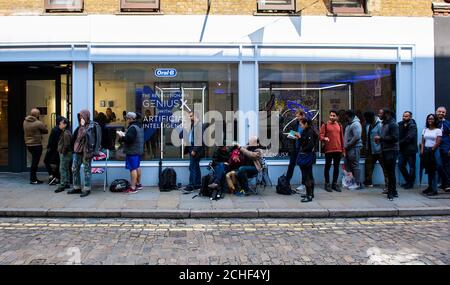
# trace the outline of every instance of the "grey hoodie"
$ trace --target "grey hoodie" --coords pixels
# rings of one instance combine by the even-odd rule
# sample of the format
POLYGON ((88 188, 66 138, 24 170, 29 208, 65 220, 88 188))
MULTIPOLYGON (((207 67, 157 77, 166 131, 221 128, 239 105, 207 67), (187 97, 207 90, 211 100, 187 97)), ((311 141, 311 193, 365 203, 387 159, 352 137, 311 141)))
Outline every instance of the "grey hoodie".
POLYGON ((347 150, 357 147, 361 147, 363 146, 361 137, 362 131, 362 127, 359 118, 355 116, 352 122, 345 128, 344 141, 344 148, 347 150))

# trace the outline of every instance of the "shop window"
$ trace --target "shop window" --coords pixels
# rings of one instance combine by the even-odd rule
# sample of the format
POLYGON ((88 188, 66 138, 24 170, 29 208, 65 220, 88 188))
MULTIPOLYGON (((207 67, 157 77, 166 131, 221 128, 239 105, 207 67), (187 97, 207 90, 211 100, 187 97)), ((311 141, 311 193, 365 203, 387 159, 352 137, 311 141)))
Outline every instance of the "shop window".
POLYGON ((294 0, 258 0, 257 3, 257 10, 261 12, 268 12, 275 11, 273 12, 279 11, 290 12, 294 12, 295 10, 296 1, 294 0))
POLYGON ((331 2, 331 6, 333 14, 364 14, 366 11, 366 0, 332 0, 331 2))
MULTIPOLYGON (((353 110, 361 121, 364 129, 365 125, 363 113, 372 110, 376 115, 379 109, 388 108, 395 110, 395 65, 381 64, 276 64, 261 64, 259 72, 259 110, 267 113, 267 117, 278 115, 278 138, 272 138, 270 132, 270 125, 263 129, 260 125, 260 136, 268 137, 272 140, 278 139, 278 149, 272 150, 270 154, 273 158, 287 159, 294 142, 289 136, 290 130, 294 130, 295 122, 295 112, 299 109, 304 110, 309 118, 313 120, 313 128, 318 132, 321 125, 327 122, 330 110, 336 110, 340 115, 340 123, 345 127, 346 123, 343 119, 342 113, 349 109, 353 110), (262 134, 261 131, 265 131, 269 134, 262 134)), ((321 157, 320 144, 315 148, 321 157)), ((365 131, 362 137, 365 144, 365 131)))
POLYGON ((102 148, 111 149, 113 159, 119 160, 124 159, 118 155, 121 145, 115 131, 127 129, 124 115, 130 111, 140 114, 140 119, 145 133, 144 160, 165 159, 188 159, 189 155, 184 152, 189 138, 186 132, 181 136, 182 130, 189 122, 189 112, 193 111, 201 115, 205 128, 211 130, 211 125, 216 128, 216 132, 210 136, 215 139, 209 142, 206 153, 206 157, 211 157, 216 146, 222 145, 228 140, 226 131, 223 131, 228 111, 234 112, 238 110, 237 83, 237 64, 202 63, 196 64, 181 63, 153 64, 122 64, 94 64, 94 118, 103 128, 102 148), (223 137, 219 140, 218 131, 222 131, 223 137), (216 117, 211 121, 211 115, 216 117))
POLYGON ((81 12, 83 9, 84 0, 45 0, 45 8, 47 12, 81 12))
POLYGON ((121 0, 121 11, 128 12, 150 11, 159 11, 160 7, 160 1, 158 0, 121 0))

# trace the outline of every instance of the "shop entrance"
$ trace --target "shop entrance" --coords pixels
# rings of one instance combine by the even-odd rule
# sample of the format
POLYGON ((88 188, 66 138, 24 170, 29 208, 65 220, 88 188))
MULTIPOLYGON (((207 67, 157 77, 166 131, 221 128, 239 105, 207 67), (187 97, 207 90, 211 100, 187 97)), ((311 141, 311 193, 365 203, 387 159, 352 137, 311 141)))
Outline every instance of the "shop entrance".
MULTIPOLYGON (((56 116, 64 116, 71 121, 71 93, 72 87, 71 80, 71 64, 40 63, 26 64, 0 64, 0 167, 0 171, 4 171, 19 172, 26 171, 31 163, 31 158, 26 149, 23 134, 23 121, 33 107, 40 110, 40 120, 46 125, 50 132, 52 128, 56 125, 56 116)), ((43 161, 46 149, 49 134, 43 136, 43 145, 44 149, 39 166, 43 169, 44 165, 43 161)))

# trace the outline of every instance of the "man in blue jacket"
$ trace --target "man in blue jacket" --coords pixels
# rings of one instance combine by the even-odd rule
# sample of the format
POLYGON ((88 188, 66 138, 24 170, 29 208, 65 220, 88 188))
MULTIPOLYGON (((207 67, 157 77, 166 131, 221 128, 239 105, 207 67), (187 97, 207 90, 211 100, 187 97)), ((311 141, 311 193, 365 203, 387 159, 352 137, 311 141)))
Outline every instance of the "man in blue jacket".
POLYGON ((189 177, 189 182, 188 186, 184 189, 184 193, 189 193, 193 191, 201 188, 201 177, 200 162, 201 158, 205 156, 205 146, 203 141, 203 137, 204 127, 202 123, 199 118, 199 114, 196 112, 190 112, 189 116, 191 123, 190 130, 188 134, 188 145, 185 150, 189 153, 190 160, 189 169, 190 174, 189 177), (196 133, 199 129, 201 133, 196 133), (200 124, 200 127, 197 125, 200 124))
POLYGON ((446 108, 442 106, 437 109, 436 114, 439 121, 438 126, 442 131, 442 138, 441 143, 439 147, 439 151, 440 161, 438 161, 438 172, 441 179, 441 184, 439 188, 446 191, 446 192, 450 192, 450 122, 446 118, 446 108))

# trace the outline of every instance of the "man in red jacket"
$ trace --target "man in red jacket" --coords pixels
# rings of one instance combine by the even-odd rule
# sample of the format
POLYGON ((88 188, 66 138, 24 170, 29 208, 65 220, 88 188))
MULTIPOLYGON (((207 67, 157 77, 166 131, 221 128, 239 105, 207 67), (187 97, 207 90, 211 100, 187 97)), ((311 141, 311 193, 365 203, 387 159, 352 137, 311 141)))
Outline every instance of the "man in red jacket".
POLYGON ((324 146, 325 157, 326 161, 324 170, 325 182, 325 190, 328 192, 332 192, 333 189, 338 192, 342 192, 337 182, 339 175, 339 167, 341 158, 344 153, 344 149, 343 130, 342 126, 339 124, 337 112, 332 109, 329 114, 329 121, 321 126, 320 133, 320 140, 324 146), (330 180, 329 173, 331 166, 332 161, 334 165, 333 176, 333 181, 330 190, 330 180))

